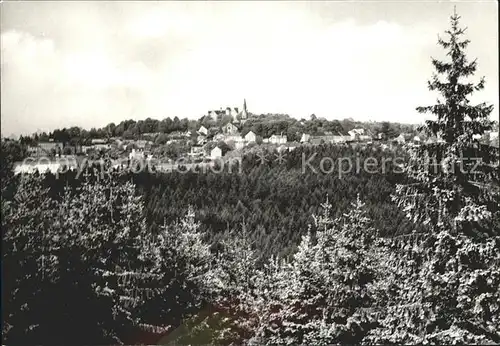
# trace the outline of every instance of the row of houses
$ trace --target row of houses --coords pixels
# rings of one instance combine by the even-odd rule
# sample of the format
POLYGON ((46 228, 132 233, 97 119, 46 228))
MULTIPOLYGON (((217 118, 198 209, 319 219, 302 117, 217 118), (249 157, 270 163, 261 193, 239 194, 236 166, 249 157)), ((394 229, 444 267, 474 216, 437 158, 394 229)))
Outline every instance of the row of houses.
MULTIPOLYGON (((352 129, 347 135, 338 133, 339 134, 333 134, 332 132, 328 132, 323 135, 313 136, 303 132, 300 142, 303 143, 309 143, 314 145, 318 145, 324 143, 344 143, 354 141, 371 141, 373 138, 371 134, 366 133, 364 129, 352 129)), ((235 147, 235 149, 240 149, 244 147, 249 143, 256 142, 258 136, 252 131, 248 132, 245 136, 242 136, 239 131, 238 127, 231 123, 228 123, 221 128, 221 131, 213 136, 213 140, 218 141, 223 141, 226 143, 232 143, 235 147)), ((261 139, 263 144, 271 144, 281 146, 289 143, 287 135, 279 134, 274 134, 268 138, 261 139)), ((198 147, 203 145, 209 140, 207 140, 210 130, 203 126, 202 125, 198 131, 198 147)))
POLYGON ((51 140, 38 143, 27 148, 28 153, 31 157, 54 156, 60 156, 69 151, 72 155, 81 154, 87 154, 91 151, 107 151, 114 147, 125 150, 130 146, 139 150, 144 150, 151 147, 154 142, 146 140, 124 141, 119 138, 111 138, 109 139, 92 139, 90 145, 71 145, 51 140))
POLYGON ((27 151, 29 156, 34 157, 61 155, 63 152, 64 146, 62 142, 47 141, 49 142, 40 142, 36 145, 27 147, 27 151))
POLYGON ((365 131, 364 129, 353 129, 346 134, 342 134, 339 132, 335 134, 331 132, 327 132, 323 135, 318 135, 314 136, 303 132, 300 142, 303 143, 309 143, 315 145, 319 145, 325 143, 345 143, 355 141, 363 141, 367 142, 373 140, 373 136, 365 131))
POLYGON ((202 158, 209 158, 213 160, 217 159, 222 157, 224 153, 220 147, 216 146, 210 150, 209 151, 206 145, 204 146, 195 146, 191 147, 191 150, 189 154, 188 152, 188 156, 192 159, 202 158), (207 156, 208 153, 208 157, 207 156))
MULTIPOLYGON (((333 144, 338 143, 361 142, 367 142, 385 140, 384 134, 380 133, 375 136, 363 129, 353 129, 346 135, 340 133, 334 134, 330 132, 325 133, 325 135, 312 136, 308 134, 304 133, 301 138, 300 143, 309 143, 315 145, 319 145, 325 143, 331 143, 333 144)), ((408 144, 410 143, 416 145, 429 141, 441 141, 438 139, 426 139, 422 136, 417 135, 410 133, 403 133, 391 140, 394 142, 400 144, 408 144)))
MULTIPOLYGON (((241 135, 237 126, 232 123, 228 123, 222 127, 220 132, 216 129, 212 132, 216 132, 213 136, 213 141, 223 141, 227 144, 233 143, 236 149, 240 149, 253 142, 256 142, 257 138, 256 134, 252 131, 249 132, 244 136, 241 135)), ((198 131, 197 144, 199 146, 206 144, 208 142, 209 138, 210 131, 205 126, 201 126, 198 131)))
POLYGON ((27 148, 28 153, 31 157, 52 156, 58 155, 59 156, 63 154, 66 148, 73 154, 86 153, 91 149, 99 150, 104 149, 109 149, 110 145, 103 140, 96 139, 92 139, 92 145, 65 145, 65 143, 51 140, 37 143, 36 145, 32 145, 27 148))
MULTIPOLYGON (((231 141, 236 142, 245 142, 249 143, 252 142, 256 142, 257 136, 253 131, 249 131, 245 136, 241 136, 238 127, 232 123, 228 123, 222 127, 222 132, 215 135, 214 138, 216 140, 231 141)), ((270 137, 263 139, 263 143, 282 144, 287 143, 287 136, 282 134, 279 135, 275 134, 270 137)), ((198 132, 199 133, 206 136, 209 131, 203 125, 198 132)))
POLYGON ((273 144, 278 145, 286 144, 288 141, 288 140, 287 136, 282 134, 278 135, 275 134, 271 136, 271 137, 263 139, 263 143, 273 144))
MULTIPOLYGON (((237 150, 241 149, 250 144, 257 142, 257 135, 252 131, 247 132, 244 136, 241 134, 239 128, 233 123, 229 122, 219 129, 208 129, 204 126, 201 126, 197 132, 198 134, 196 145, 192 146, 191 150, 188 156, 194 158, 207 157, 211 159, 216 159, 224 155, 223 154, 222 149, 216 146, 208 152, 206 149, 209 139, 219 143, 221 141, 233 146, 237 150)), ((263 139, 262 142, 270 144, 283 145, 288 144, 287 136, 282 134, 278 135, 275 134, 268 138, 263 139)), ((299 143, 295 143, 294 147, 299 145, 299 143)))

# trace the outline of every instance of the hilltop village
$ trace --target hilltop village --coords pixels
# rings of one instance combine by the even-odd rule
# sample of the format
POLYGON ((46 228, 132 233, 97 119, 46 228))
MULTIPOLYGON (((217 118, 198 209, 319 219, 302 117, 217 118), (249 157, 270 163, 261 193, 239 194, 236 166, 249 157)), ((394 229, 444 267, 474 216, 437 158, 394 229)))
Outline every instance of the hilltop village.
MULTIPOLYGON (((77 127, 57 129, 50 133, 36 133, 31 136, 20 137, 20 146, 15 171, 20 172, 48 169, 52 171, 58 169, 57 159, 62 157, 75 163, 80 159, 99 160, 105 158, 124 161, 140 161, 147 162, 153 159, 170 164, 174 162, 193 163, 207 163, 227 157, 241 157, 245 152, 259 148, 274 149, 278 151, 291 151, 302 145, 315 146, 325 144, 348 145, 360 145, 377 144, 385 148, 391 145, 415 146, 424 143, 437 142, 441 139, 429 137, 418 131, 417 126, 385 122, 359 122, 349 119, 331 121, 311 115, 308 119, 297 119, 281 114, 266 114, 256 115, 248 112, 246 100, 243 100, 243 108, 227 107, 209 111, 197 120, 168 118, 161 121, 150 119, 136 121, 128 120, 116 125, 112 123, 103 128, 87 131, 77 127)), ((498 130, 485 135, 481 140, 498 146, 498 130)))

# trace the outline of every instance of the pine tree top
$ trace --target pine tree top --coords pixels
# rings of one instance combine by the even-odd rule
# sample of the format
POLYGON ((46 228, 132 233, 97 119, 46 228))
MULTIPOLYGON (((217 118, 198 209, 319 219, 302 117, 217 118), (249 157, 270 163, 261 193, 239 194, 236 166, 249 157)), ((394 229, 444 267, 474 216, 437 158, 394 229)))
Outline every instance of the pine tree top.
POLYGON ((477 69, 477 59, 470 61, 465 54, 465 50, 470 42, 470 40, 463 38, 467 29, 460 26, 460 17, 455 10, 450 19, 450 28, 445 31, 446 38, 438 37, 438 44, 446 50, 448 61, 442 61, 432 57, 432 63, 436 71, 428 82, 428 88, 432 91, 436 91, 440 94, 441 98, 437 100, 437 104, 430 106, 418 107, 417 111, 421 113, 431 113, 437 116, 437 120, 426 121, 425 131, 432 136, 443 138, 448 145, 466 146, 474 142, 474 135, 483 135, 485 131, 490 130, 493 123, 488 118, 494 106, 483 103, 471 105, 469 99, 474 92, 484 89, 485 81, 484 76, 476 83, 466 81, 467 77, 473 76, 477 69))

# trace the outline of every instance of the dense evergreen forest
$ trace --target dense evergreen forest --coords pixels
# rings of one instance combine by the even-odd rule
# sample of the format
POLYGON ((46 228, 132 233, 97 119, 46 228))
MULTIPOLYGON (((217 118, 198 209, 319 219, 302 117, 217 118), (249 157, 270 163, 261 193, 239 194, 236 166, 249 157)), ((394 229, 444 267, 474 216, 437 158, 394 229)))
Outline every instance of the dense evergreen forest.
POLYGON ((11 156, 3 154, 6 144, 2 141, 2 331, 4 344, 39 344, 43 345, 96 344, 328 345, 337 344, 500 344, 500 213, 498 209, 498 148, 482 147, 474 138, 493 128, 489 116, 493 108, 485 104, 471 105, 468 100, 471 93, 482 89, 485 82, 463 84, 459 79, 473 74, 477 63, 467 61, 464 51, 467 43, 459 26, 459 16, 454 13, 446 41, 440 38, 438 43, 450 52, 451 63, 432 60, 438 74, 447 77, 443 82, 436 75, 429 84, 445 101, 417 110, 434 114, 435 119, 422 126, 430 135, 442 137, 444 142, 386 149, 376 146, 304 146, 287 153, 286 160, 275 160, 276 152, 248 152, 236 166, 223 166, 220 172, 134 172, 97 165, 59 175, 43 174, 13 174, 11 156), (321 167, 324 157, 331 158, 327 173, 311 169, 321 167), (433 167, 423 162, 431 156, 441 164, 433 167), (355 165, 350 171, 344 167, 347 159, 355 165), (364 161, 378 162, 367 171, 364 161))
MULTIPOLYGON (((224 168, 220 174, 217 170, 175 170, 171 173, 151 173, 145 168, 138 174, 131 169, 123 172, 123 179, 133 181, 145 202, 145 210, 148 227, 153 233, 161 225, 172 222, 184 215, 190 206, 194 206, 202 230, 208 234, 210 243, 217 242, 233 229, 244 225, 256 248, 266 256, 274 254, 286 255, 291 252, 313 220, 312 215, 319 212, 320 205, 327 197, 332 206, 333 216, 343 215, 359 193, 367 204, 368 212, 378 229, 387 234, 398 234, 406 232, 414 226, 409 225, 402 212, 395 207, 390 198, 395 184, 403 179, 402 170, 393 164, 399 160, 404 161, 405 151, 399 147, 383 150, 380 145, 354 146, 323 145, 314 147, 303 146, 283 155, 284 161, 278 162, 276 151, 266 151, 244 155, 240 167, 224 168), (321 172, 321 159, 330 158, 336 163, 334 167, 324 164, 325 171, 321 172), (367 157, 377 163, 367 172, 364 167, 367 157), (344 160, 344 167, 338 167, 339 160, 344 160), (262 164, 261 155, 268 158, 262 164), (352 169, 348 170, 347 161, 351 163, 352 169)), ((75 178, 80 174, 77 170, 56 176, 51 174, 46 177, 47 184, 56 195, 67 184, 78 185, 81 180, 75 178)), ((101 173, 100 166, 95 167, 101 173)))

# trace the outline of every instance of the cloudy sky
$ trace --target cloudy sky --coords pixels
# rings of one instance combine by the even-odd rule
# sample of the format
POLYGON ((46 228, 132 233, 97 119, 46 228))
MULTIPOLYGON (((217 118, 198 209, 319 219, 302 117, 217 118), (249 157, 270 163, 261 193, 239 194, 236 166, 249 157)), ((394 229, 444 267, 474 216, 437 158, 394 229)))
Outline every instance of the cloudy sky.
POLYGON ((75 125, 88 128, 128 119, 179 117, 198 118, 208 110, 228 106, 241 106, 244 97, 252 113, 281 112, 300 118, 315 114, 329 119, 350 117, 362 120, 385 120, 417 123, 424 119, 414 111, 416 106, 433 102, 437 97, 426 89, 426 81, 432 71, 430 56, 444 57, 436 43, 437 35, 446 29, 455 3, 470 40, 469 55, 478 58, 478 74, 486 76, 487 86, 477 100, 495 103, 495 115, 498 119, 498 10, 496 1, 480 2, 304 2, 97 2, 6 2, 1 3, 1 128, 4 135, 24 133, 75 125))

